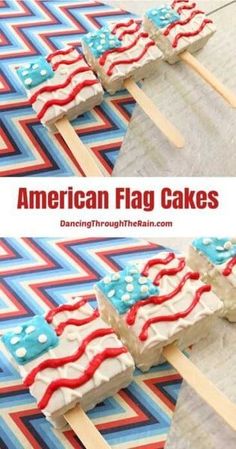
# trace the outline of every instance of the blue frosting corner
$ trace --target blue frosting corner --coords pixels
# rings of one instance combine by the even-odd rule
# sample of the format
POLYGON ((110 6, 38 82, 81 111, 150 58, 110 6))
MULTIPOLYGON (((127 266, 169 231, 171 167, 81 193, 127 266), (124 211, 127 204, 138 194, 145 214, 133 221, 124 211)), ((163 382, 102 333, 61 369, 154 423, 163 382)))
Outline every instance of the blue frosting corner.
POLYGON ((26 89, 30 89, 39 85, 50 78, 54 77, 54 72, 51 66, 44 57, 38 57, 32 62, 21 66, 17 69, 17 73, 22 83, 26 89))
POLYGON ((155 24, 157 28, 164 28, 172 23, 173 23, 180 20, 182 18, 181 17, 175 10, 171 8, 171 6, 166 5, 162 6, 163 7, 149 9, 146 13, 146 17, 155 24))
POLYGON ((6 333, 2 336, 2 340, 8 350, 18 364, 23 365, 38 357, 52 348, 58 345, 59 340, 54 330, 46 321, 43 316, 36 316, 25 323, 6 333))
POLYGON ((209 237, 211 238, 200 238, 193 240, 192 244, 195 249, 200 252, 204 254, 210 261, 216 265, 222 264, 226 262, 233 257, 236 256, 236 245, 231 242, 229 238, 215 238, 209 237))
POLYGON ((116 35, 112 34, 108 27, 106 26, 105 26, 100 29, 96 31, 86 34, 82 39, 96 58, 99 58, 104 52, 121 47, 122 43, 121 42, 117 37, 116 35))
POLYGON ((159 294, 159 289, 146 277, 142 276, 137 266, 135 265, 128 265, 124 270, 113 274, 108 274, 107 276, 97 283, 97 286, 120 314, 124 314, 136 303, 141 300, 147 299, 149 297, 159 294))

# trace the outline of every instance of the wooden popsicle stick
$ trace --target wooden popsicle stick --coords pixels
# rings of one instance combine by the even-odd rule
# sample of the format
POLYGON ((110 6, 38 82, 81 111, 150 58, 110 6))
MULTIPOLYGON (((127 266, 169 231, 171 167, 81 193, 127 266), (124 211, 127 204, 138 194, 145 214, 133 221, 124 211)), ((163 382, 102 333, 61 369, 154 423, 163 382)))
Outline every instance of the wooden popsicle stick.
POLYGON ((88 417, 81 407, 77 405, 74 409, 68 411, 64 416, 66 420, 71 427, 82 442, 86 449, 110 449, 110 447, 103 438, 102 436, 88 417))
POLYGON ((170 123, 166 117, 161 114, 161 113, 154 104, 132 79, 128 78, 124 83, 124 86, 143 110, 167 138, 168 140, 178 148, 183 148, 185 144, 184 138, 178 130, 170 123))
MULTIPOLYGON (((57 129, 70 149, 75 159, 78 160, 81 167, 86 176, 100 177, 104 176, 100 170, 94 158, 89 152, 88 148, 84 145, 76 133, 73 127, 66 117, 64 117, 56 122, 55 125, 57 129)), ((78 168, 74 166, 77 174, 81 175, 78 168)))
POLYGON ((207 404, 211 406, 218 415, 222 417, 231 428, 236 431, 236 404, 233 403, 203 374, 174 344, 170 345, 165 347, 163 351, 163 355, 168 361, 180 374, 183 378, 198 394, 207 404))
POLYGON ((236 108, 236 95, 230 89, 223 85, 223 83, 218 80, 214 75, 198 61, 193 55, 188 52, 184 52, 179 55, 182 61, 183 61, 194 70, 216 91, 234 108, 236 108))

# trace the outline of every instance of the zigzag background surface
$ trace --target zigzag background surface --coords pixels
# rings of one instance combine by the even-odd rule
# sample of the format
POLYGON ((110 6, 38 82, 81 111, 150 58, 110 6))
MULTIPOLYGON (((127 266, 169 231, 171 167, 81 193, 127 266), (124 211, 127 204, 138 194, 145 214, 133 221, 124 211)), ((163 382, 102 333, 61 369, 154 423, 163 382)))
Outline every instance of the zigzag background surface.
MULTIPOLYGON (((70 176, 74 174, 73 166, 68 157, 70 151, 60 136, 50 136, 37 119, 31 107, 27 102, 25 92, 16 74, 15 68, 21 63, 31 62, 36 55, 46 55, 50 52, 70 44, 80 47, 80 40, 83 35, 92 30, 101 27, 111 20, 120 20, 131 16, 131 14, 92 0, 55 0, 51 1, 39 0, 0 0, 0 176, 24 176, 28 175, 53 176, 70 176)), ((91 149, 96 158, 100 161, 106 173, 111 173, 122 143, 133 109, 134 101, 125 90, 113 96, 107 95, 103 104, 73 122, 74 126, 82 139, 91 149)))
MULTIPOLYGON (((63 303, 76 295, 83 295, 89 298, 92 305, 96 305, 93 290, 93 284, 108 271, 116 271, 123 268, 128 261, 143 260, 151 257, 163 248, 147 242, 135 239, 89 239, 71 240, 47 238, 39 238, 33 239, 26 238, 22 239, 0 239, 0 331, 24 322, 31 315, 43 313, 53 306, 63 303)), ((96 407, 89 415, 113 449, 164 449, 181 382, 180 377, 167 363, 144 374, 136 369, 135 380, 130 387, 96 407)), ((52 428, 37 407, 33 398, 22 384, 18 373, 12 364, 2 344, 0 344, 0 449, 68 449, 72 448, 83 449, 83 445, 71 430, 60 432, 52 428)))

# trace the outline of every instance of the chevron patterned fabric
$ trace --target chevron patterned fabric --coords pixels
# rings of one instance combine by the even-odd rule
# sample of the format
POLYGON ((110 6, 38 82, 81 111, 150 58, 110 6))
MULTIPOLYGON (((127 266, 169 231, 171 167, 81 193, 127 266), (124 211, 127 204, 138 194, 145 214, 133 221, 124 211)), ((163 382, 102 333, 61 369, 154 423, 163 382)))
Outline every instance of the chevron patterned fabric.
MULTIPOLYGON (((52 1, 18 0, 0 0, 0 157, 0 176, 24 176, 28 175, 53 176, 69 176, 74 175, 74 169, 70 159, 70 151, 59 134, 51 137, 38 120, 28 102, 22 85, 16 74, 16 69, 20 64, 30 62, 37 55, 45 56, 52 51, 63 48, 68 44, 72 44, 80 48, 81 37, 88 32, 101 27, 111 20, 120 20, 131 17, 130 13, 116 9, 93 0, 56 0, 52 1)), ((123 91, 111 96, 107 94, 103 103, 92 111, 85 114, 73 122, 74 126, 84 143, 90 147, 95 157, 99 160, 107 174, 111 174, 113 167, 121 146, 134 106, 134 102, 127 92, 123 91)))
MULTIPOLYGON (((84 295, 89 299, 92 306, 96 306, 93 286, 107 271, 123 269, 127 262, 138 260, 146 260, 164 248, 141 240, 133 239, 89 239, 71 240, 47 238, 0 239, 0 331, 18 325, 34 315, 43 313, 54 306, 66 302, 74 295, 84 295)), ((163 449, 165 444, 182 379, 167 363, 144 374, 136 369, 135 380, 130 387, 96 407, 89 415, 113 449, 163 449)), ((72 448, 83 449, 83 445, 71 430, 60 432, 52 428, 36 405, 34 400, 23 385, 19 375, 9 358, 9 356, 1 343, 0 348, 0 449, 68 449, 72 448)))

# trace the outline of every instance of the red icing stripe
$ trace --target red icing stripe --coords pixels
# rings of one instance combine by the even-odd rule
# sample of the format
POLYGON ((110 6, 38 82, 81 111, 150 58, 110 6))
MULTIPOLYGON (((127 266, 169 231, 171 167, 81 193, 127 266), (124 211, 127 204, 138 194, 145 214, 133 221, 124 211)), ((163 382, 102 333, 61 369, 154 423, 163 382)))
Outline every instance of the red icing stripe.
POLYGON ((121 39, 126 35, 131 35, 136 33, 141 28, 141 24, 137 23, 135 28, 132 30, 126 30, 122 32, 119 36, 119 39, 121 39))
POLYGON ((170 300, 179 293, 180 293, 185 284, 188 280, 197 280, 200 278, 200 274, 195 272, 189 272, 185 274, 185 275, 181 280, 177 287, 170 293, 166 295, 154 296, 151 297, 145 300, 141 300, 138 302, 131 308, 126 317, 126 321, 128 325, 133 325, 135 322, 138 311, 140 308, 145 306, 151 304, 159 305, 165 302, 170 300))
POLYGON ((186 264, 185 259, 180 257, 178 266, 175 268, 166 269, 160 270, 160 271, 155 278, 153 283, 155 284, 153 285, 159 285, 159 280, 163 277, 167 275, 169 276, 173 276, 182 271, 184 268, 186 264))
POLYGON ((196 7, 196 3, 193 3, 189 5, 185 5, 181 6, 177 9, 177 13, 179 14, 183 13, 181 12, 185 10, 190 10, 195 8, 196 7))
POLYGON ((175 48, 176 48, 180 39, 184 37, 192 37, 198 35, 204 29, 207 24, 213 23, 213 21, 209 19, 204 19, 204 20, 199 28, 195 31, 191 32, 179 33, 175 38, 172 44, 172 47, 175 48))
POLYGON ((73 47, 70 48, 65 50, 58 50, 48 55, 46 59, 47 59, 48 62, 52 62, 50 61, 56 56, 62 55, 66 55, 69 54, 75 50, 75 48, 73 47))
POLYGON ((47 406, 50 399, 54 392, 59 388, 66 387, 66 388, 75 389, 81 386, 90 380, 91 380, 96 371, 104 361, 111 358, 115 358, 125 353, 127 353, 127 349, 123 347, 119 348, 108 348, 103 351, 95 356, 90 362, 87 368, 85 369, 83 374, 78 378, 69 379, 65 378, 57 379, 51 382, 47 388, 42 398, 39 402, 38 405, 40 409, 44 409, 47 406))
POLYGON ((63 60, 59 61, 54 64, 52 64, 52 68, 54 71, 61 65, 71 65, 77 62, 78 62, 83 59, 83 56, 82 55, 78 55, 77 57, 72 60, 63 60))
POLYGON ((143 341, 147 340, 148 336, 148 330, 151 325, 160 322, 170 322, 179 320, 179 319, 187 317, 193 310, 199 302, 203 293, 208 292, 212 289, 210 285, 205 285, 201 287, 196 291, 196 292, 193 300, 189 307, 185 310, 172 315, 166 315, 150 318, 152 319, 147 320, 143 327, 139 337, 140 340, 143 341))
POLYGON ((111 32, 113 33, 111 34, 116 34, 114 33, 118 30, 117 29, 124 27, 128 27, 134 24, 136 22, 132 19, 128 20, 130 21, 124 23, 122 22, 115 25, 111 32))
POLYGON ((226 267, 222 273, 223 273, 223 275, 227 277, 228 276, 231 274, 233 269, 236 264, 236 257, 233 258, 228 262, 226 267))
POLYGON ((93 314, 90 316, 83 319, 72 319, 74 318, 69 319, 64 322, 60 323, 56 328, 55 330, 58 336, 60 336, 63 332, 65 328, 69 325, 81 326, 85 324, 87 324, 93 321, 100 316, 98 310, 94 310, 93 314))
POLYGON ((65 81, 64 83, 49 86, 45 86, 41 88, 36 92, 34 93, 30 99, 30 103, 32 104, 36 101, 38 96, 44 93, 49 92, 49 93, 59 89, 62 89, 68 86, 72 80, 77 74, 86 72, 91 71, 91 68, 87 67, 81 67, 72 72, 69 76, 65 81))
POLYGON ((59 313, 66 311, 73 311, 78 309, 88 303, 88 300, 86 299, 80 299, 80 300, 74 303, 70 304, 64 304, 57 307, 49 311, 45 317, 45 319, 48 323, 52 323, 54 316, 58 314, 59 313))
POLYGON ((35 380, 36 375, 45 369, 50 368, 55 369, 69 363, 72 363, 78 360, 84 353, 88 344, 95 339, 101 337, 112 334, 114 333, 112 329, 108 328, 105 329, 101 328, 96 330, 87 336, 81 343, 81 344, 75 353, 71 355, 65 357, 53 359, 47 359, 42 362, 37 366, 28 374, 24 380, 24 385, 28 387, 32 385, 35 380))
POLYGON ((82 89, 99 83, 99 81, 97 80, 84 80, 84 81, 76 86, 68 96, 64 99, 52 99, 45 103, 43 107, 39 113, 37 115, 38 119, 41 120, 46 112, 50 107, 55 105, 62 106, 67 104, 73 100, 76 96, 82 89))
POLYGON ((200 10, 194 10, 189 17, 184 20, 181 20, 171 23, 163 33, 164 36, 168 36, 171 30, 178 26, 178 25, 183 26, 191 22, 191 21, 195 16, 200 14, 204 14, 204 12, 200 10))
POLYGON ((174 0, 174 1, 171 6, 173 8, 177 5, 175 4, 182 3, 187 3, 190 1, 188 0, 174 0))
POLYGON ((107 73, 108 76, 111 76, 113 72, 114 67, 118 65, 127 64, 131 64, 137 62, 143 58, 143 57, 151 46, 153 46, 156 44, 152 41, 150 41, 150 42, 146 44, 142 52, 138 57, 129 59, 130 60, 124 60, 116 61, 110 65, 110 66, 106 73, 107 73))
POLYGON ((148 261, 141 272, 142 276, 148 276, 149 272, 149 271, 153 266, 161 264, 162 265, 166 265, 170 263, 171 261, 175 259, 175 254, 173 253, 168 253, 167 257, 163 259, 158 258, 156 259, 152 259, 148 261))
POLYGON ((100 56, 99 62, 103 67, 105 63, 108 55, 114 53, 121 53, 126 51, 129 50, 134 47, 141 38, 147 38, 149 37, 148 33, 142 32, 136 38, 130 45, 106 51, 101 57, 100 56))

